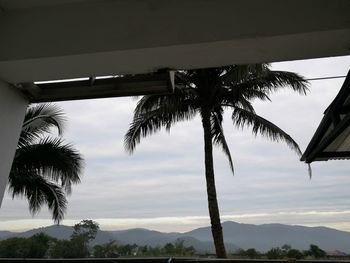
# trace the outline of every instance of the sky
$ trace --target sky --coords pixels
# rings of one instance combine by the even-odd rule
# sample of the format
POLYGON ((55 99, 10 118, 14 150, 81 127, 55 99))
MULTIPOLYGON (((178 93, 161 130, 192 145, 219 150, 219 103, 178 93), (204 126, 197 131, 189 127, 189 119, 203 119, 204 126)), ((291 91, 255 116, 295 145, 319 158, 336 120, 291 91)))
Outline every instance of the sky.
MULTIPOLYGON (((164 131, 142 140, 132 156, 124 151, 123 138, 132 119, 133 110, 137 102, 136 98, 113 98, 92 100, 72 101, 57 103, 62 107, 68 118, 65 129, 64 138, 66 142, 73 143, 85 158, 85 166, 81 184, 74 186, 72 195, 68 199, 68 209, 62 224, 73 225, 83 219, 93 219, 100 224, 101 229, 110 230, 126 229, 139 227, 168 232, 184 232, 195 228, 209 225, 204 172, 203 131, 198 117, 191 121, 176 124, 169 133, 164 131)), ((284 224, 314 226, 326 226, 350 232, 350 178, 349 174, 350 161, 338 161, 316 162, 312 164, 313 176, 309 179, 306 165, 299 161, 299 157, 282 142, 276 143, 260 136, 254 136, 250 129, 238 129, 233 126, 230 117, 230 110, 225 113, 224 125, 225 133, 234 160, 235 176, 231 173, 227 159, 218 148, 214 150, 215 171, 217 192, 222 221, 232 221, 253 224, 280 223, 284 224)), ((257 113, 273 122, 286 131, 298 142, 302 150, 305 150, 321 119, 324 111, 339 91, 344 79, 311 81, 307 96, 302 96, 286 88, 272 95, 272 102, 253 101, 257 113)), ((29 212, 27 201, 23 199, 12 199, 8 193, 4 198, 0 212, 0 230, 22 231, 33 228, 52 225, 51 216, 45 207, 33 217, 29 212)), ((346 75, 350 67, 350 56, 305 60, 277 63, 272 64, 273 69, 297 72, 307 78, 346 75)))

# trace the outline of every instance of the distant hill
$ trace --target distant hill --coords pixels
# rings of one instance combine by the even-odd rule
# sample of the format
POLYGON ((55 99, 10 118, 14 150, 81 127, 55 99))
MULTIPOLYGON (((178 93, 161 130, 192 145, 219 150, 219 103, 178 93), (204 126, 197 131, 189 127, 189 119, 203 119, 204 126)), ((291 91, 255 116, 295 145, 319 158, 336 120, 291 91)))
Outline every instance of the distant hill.
POLYGON ((13 235, 13 233, 9 231, 0 231, 0 239, 3 239, 8 237, 12 235, 13 235))
MULTIPOLYGON (((350 253, 350 233, 329 228, 323 227, 313 227, 297 226, 278 224, 266 224, 262 225, 242 224, 229 221, 223 223, 223 228, 225 241, 228 251, 233 251, 239 248, 255 248, 260 251, 266 251, 273 247, 281 246, 284 244, 288 244, 295 248, 302 250, 308 249, 310 244, 315 244, 324 250, 329 251, 339 250, 350 253)), ((193 246, 199 252, 204 253, 206 252, 211 253, 215 250, 212 240, 210 227, 203 227, 184 233, 166 233, 140 228, 117 231, 99 231, 93 244, 100 244, 115 240, 122 244, 132 244, 156 246, 162 246, 168 242, 174 242, 178 239, 184 240, 185 246, 193 246)), ((14 233, 7 231, 0 231, 0 239, 8 238, 12 236, 27 237, 37 233, 43 232, 59 239, 68 239, 73 231, 72 227, 60 225, 35 229, 21 233, 14 233)))
MULTIPOLYGON (((183 240, 186 246, 193 246, 198 252, 203 253, 210 253, 214 252, 214 245, 212 240, 200 240, 190 236, 180 233, 172 232, 174 233, 164 233, 157 231, 150 230, 137 228, 138 229, 134 229, 119 231, 113 231, 115 238, 124 244, 150 245, 151 246, 164 246, 166 243, 171 242, 173 243, 177 240, 183 240)), ((226 245, 229 250, 229 247, 231 252, 240 248, 232 244, 227 243, 226 245)))
POLYGON ((133 229, 118 231, 112 231, 113 234, 115 238, 125 244, 132 244, 134 243, 140 245, 147 245, 154 246, 163 245, 169 242, 172 242, 181 236, 181 233, 164 233, 156 231, 139 228, 135 228, 137 229, 133 229))
POLYGON ((51 225, 53 226, 39 228, 33 229, 25 232, 19 233, 15 233, 14 236, 19 237, 30 237, 33 235, 43 232, 49 235, 58 239, 69 239, 71 235, 73 232, 73 228, 69 226, 61 225, 51 225))
MULTIPOLYGON (((255 248, 261 251, 266 251, 273 247, 281 246, 284 244, 288 244, 295 248, 302 250, 308 249, 310 244, 315 244, 327 251, 339 250, 347 252, 350 252, 350 233, 329 228, 323 227, 310 227, 289 225, 277 224, 266 224, 260 225, 244 224, 228 221, 222 224, 223 228, 224 238, 226 242, 234 244, 244 249, 251 248, 255 248)), ((212 240, 210 226, 193 230, 184 234, 203 241, 208 241, 212 240)))

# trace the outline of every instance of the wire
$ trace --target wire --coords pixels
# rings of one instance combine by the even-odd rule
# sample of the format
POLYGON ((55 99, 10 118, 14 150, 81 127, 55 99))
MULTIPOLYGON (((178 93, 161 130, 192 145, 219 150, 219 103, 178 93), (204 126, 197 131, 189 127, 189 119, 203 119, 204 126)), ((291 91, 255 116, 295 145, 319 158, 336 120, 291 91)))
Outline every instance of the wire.
POLYGON ((346 78, 346 76, 345 76, 330 76, 326 77, 312 78, 306 79, 308 81, 326 80, 329 79, 346 78))

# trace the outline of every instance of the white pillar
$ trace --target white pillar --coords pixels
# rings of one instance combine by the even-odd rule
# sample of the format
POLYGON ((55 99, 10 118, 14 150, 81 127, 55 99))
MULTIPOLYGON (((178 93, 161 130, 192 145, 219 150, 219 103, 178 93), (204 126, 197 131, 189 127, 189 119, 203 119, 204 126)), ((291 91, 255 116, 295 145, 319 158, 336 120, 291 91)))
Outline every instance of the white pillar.
POLYGON ((4 82, 0 81, 0 122, 1 126, 0 131, 0 207, 5 192, 9 174, 14 156, 20 133, 26 109, 28 105, 28 101, 22 94, 13 87, 4 82))

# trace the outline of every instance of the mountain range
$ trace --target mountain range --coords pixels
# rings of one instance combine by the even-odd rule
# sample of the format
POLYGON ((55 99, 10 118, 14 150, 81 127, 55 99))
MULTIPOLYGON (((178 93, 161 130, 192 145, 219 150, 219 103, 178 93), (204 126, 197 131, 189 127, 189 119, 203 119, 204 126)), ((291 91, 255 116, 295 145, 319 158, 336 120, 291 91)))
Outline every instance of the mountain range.
MULTIPOLYGON (((272 248, 288 244, 297 249, 302 250, 308 249, 310 244, 314 244, 326 251, 340 250, 349 253, 350 251, 350 232, 341 231, 334 229, 323 227, 309 227, 293 225, 273 224, 265 224, 261 225, 245 224, 229 221, 222 223, 226 246, 228 251, 233 251, 241 248, 245 249, 254 248, 262 252, 266 251, 272 248)), ((188 232, 182 233, 177 232, 167 233, 151 230, 138 228, 134 229, 114 231, 99 231, 93 244, 100 244, 115 240, 121 244, 132 244, 156 246, 162 246, 168 242, 174 242, 179 239, 183 240, 186 246, 193 246, 198 252, 205 253, 205 252, 212 253, 214 250, 210 227, 201 227, 188 232)), ((4 239, 10 237, 29 237, 37 233, 43 232, 59 239, 69 239, 73 232, 73 228, 69 226, 59 225, 52 226, 34 229, 24 232, 18 233, 6 231, 0 231, 0 239, 4 239)))

